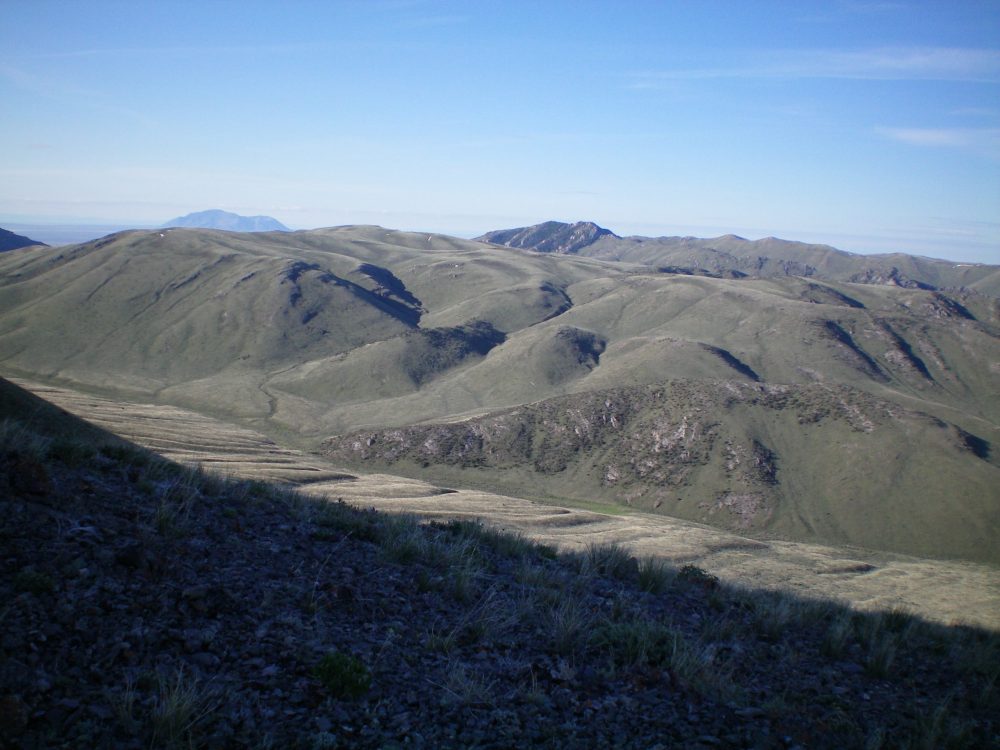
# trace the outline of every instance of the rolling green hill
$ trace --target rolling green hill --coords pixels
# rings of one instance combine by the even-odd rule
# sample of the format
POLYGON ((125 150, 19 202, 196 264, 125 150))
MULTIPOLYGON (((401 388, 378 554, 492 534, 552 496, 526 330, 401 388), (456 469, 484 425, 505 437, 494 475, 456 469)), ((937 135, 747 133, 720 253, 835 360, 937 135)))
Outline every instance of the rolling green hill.
MULTIPOLYGON (((667 272, 641 262, 615 262, 566 253, 531 253, 449 237, 354 226, 299 232, 240 233, 182 229, 124 232, 77 246, 12 251, 0 257, 0 369, 124 398, 141 398, 241 420, 280 438, 317 448, 330 436, 351 435, 326 448, 357 463, 368 454, 340 449, 359 434, 417 436, 429 425, 449 424, 448 433, 498 421, 515 433, 535 436, 517 461, 483 458, 459 476, 530 493, 606 500, 752 532, 936 555, 991 559, 1000 503, 995 454, 1000 420, 1000 305, 983 293, 840 281, 780 274, 702 271, 667 272), (698 403, 704 442, 688 463, 640 471, 632 453, 653 450, 658 423, 676 428, 698 403), (582 404, 601 404, 612 394, 628 394, 630 434, 604 430, 597 444, 563 440, 582 404), (751 481, 727 469, 727 444, 743 462, 766 455, 775 468, 768 481, 751 481), (840 402, 858 406, 876 428, 859 428, 844 415, 840 402), (810 421, 800 410, 803 399, 841 417, 810 421)), ((407 449, 413 471, 432 462, 443 472, 467 461, 445 453, 407 449)), ((846 253, 813 248, 810 263, 833 269, 846 253)), ((799 263, 793 243, 773 242, 776 262, 799 263)), ((579 242, 582 235, 570 233, 558 242, 579 242)), ((588 248, 613 241, 602 234, 588 248)), ((398 461, 373 453, 370 461, 398 461)))

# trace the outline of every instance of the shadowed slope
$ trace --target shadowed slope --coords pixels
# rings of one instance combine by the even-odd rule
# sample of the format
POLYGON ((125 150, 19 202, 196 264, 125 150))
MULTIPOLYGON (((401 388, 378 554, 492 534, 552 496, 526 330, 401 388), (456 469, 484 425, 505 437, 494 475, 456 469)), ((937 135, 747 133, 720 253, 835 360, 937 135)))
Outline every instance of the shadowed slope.
MULTIPOLYGON (((419 514, 425 518, 482 520, 565 550, 584 552, 593 543, 622 545, 638 555, 652 555, 678 564, 697 564, 730 583, 834 599, 857 608, 889 610, 903 608, 942 623, 958 621, 994 628, 1000 627, 1000 591, 996 566, 957 561, 925 560, 888 553, 775 540, 762 541, 696 523, 592 502, 560 503, 531 501, 514 496, 473 489, 447 489, 428 481, 387 474, 347 474, 325 459, 278 445, 260 433, 177 407, 110 400, 67 389, 20 381, 32 392, 93 424, 184 464, 217 470, 237 478, 295 483, 312 497, 344 500, 360 507, 419 514)), ((518 470, 505 469, 505 476, 518 470)))
MULTIPOLYGON (((223 478, 166 461, 141 449, 53 440, 24 428, 0 431, 0 598, 4 603, 0 644, 0 743, 5 747, 328 747, 559 748, 691 746, 771 747, 779 743, 820 749, 879 745, 889 735, 903 747, 990 747, 997 737, 1000 637, 984 629, 933 625, 903 609, 865 614, 834 603, 728 585, 702 568, 631 555, 622 543, 572 543, 573 530, 550 525, 577 549, 562 552, 469 520, 424 523, 302 495, 287 487, 223 478), (24 482, 27 465, 46 481, 24 482)), ((863 587, 937 573, 938 589, 923 589, 937 602, 961 588, 965 602, 990 602, 989 574, 969 564, 929 566, 894 560, 874 563, 790 544, 783 553, 690 525, 673 538, 688 549, 708 545, 710 558, 739 554, 814 566, 812 579, 863 587)), ((108 402, 122 418, 131 409, 108 402)))

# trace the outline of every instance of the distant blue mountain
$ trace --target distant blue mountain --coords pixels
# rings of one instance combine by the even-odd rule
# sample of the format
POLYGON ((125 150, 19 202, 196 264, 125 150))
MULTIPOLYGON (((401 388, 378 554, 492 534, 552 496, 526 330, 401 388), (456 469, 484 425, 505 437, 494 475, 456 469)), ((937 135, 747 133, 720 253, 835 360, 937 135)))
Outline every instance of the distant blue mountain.
POLYGON ((44 245, 45 243, 40 242, 4 229, 0 228, 0 252, 16 249, 23 247, 38 245, 44 245))
POLYGON ((165 223, 163 227, 203 228, 242 232, 290 231, 286 226, 272 217, 264 216, 243 216, 233 213, 215 209, 188 214, 171 220, 165 223))

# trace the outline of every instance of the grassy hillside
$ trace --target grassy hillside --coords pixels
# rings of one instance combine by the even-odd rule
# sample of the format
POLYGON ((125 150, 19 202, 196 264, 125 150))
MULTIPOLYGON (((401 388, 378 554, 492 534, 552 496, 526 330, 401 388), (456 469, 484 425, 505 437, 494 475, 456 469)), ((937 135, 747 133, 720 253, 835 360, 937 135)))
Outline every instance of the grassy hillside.
POLYGON ((0 641, 0 744, 12 747, 472 747, 647 748, 657 743, 680 747, 994 747, 1000 742, 998 691, 1000 641, 993 632, 928 624, 900 610, 863 615, 826 602, 727 587, 695 566, 672 568, 653 558, 632 559, 621 547, 595 544, 569 555, 467 521, 426 524, 299 496, 287 487, 232 481, 182 467, 133 447, 54 436, 89 435, 92 428, 70 421, 0 381, 0 518, 3 637, 0 641))
POLYGON ((690 381, 673 381, 666 385, 596 391, 522 406, 463 421, 355 433, 326 442, 326 451, 333 460, 413 472, 429 465, 454 467, 449 479, 503 487, 512 492, 618 502, 631 507, 751 533, 908 552, 923 555, 1000 562, 995 543, 1000 527, 997 506, 1000 464, 993 448, 1000 435, 995 429, 984 438, 937 419, 848 388, 824 386, 772 386, 726 381, 708 385, 690 381))
MULTIPOLYGON (((105 393, 183 406, 247 423, 307 447, 336 435, 459 421, 550 399, 599 401, 609 389, 654 388, 684 380, 689 403, 713 404, 711 443, 698 469, 687 468, 682 492, 674 471, 614 482, 601 479, 608 456, 581 453, 557 473, 540 468, 560 461, 549 444, 537 444, 518 475, 496 475, 520 489, 535 484, 563 497, 590 496, 703 521, 798 539, 823 539, 929 554, 990 559, 984 539, 996 529, 997 486, 992 474, 1000 405, 1000 305, 983 295, 780 276, 765 278, 661 272, 647 267, 560 254, 526 253, 438 235, 396 232, 377 227, 343 227, 305 232, 244 234, 203 230, 130 231, 78 246, 13 251, 0 257, 0 369, 105 393), (756 403, 736 407, 719 402, 721 383, 791 388, 795 393, 852 393, 851 399, 876 399, 883 413, 899 415, 868 434, 835 422, 814 428, 790 410, 756 403), (764 445, 779 469, 766 487, 732 484, 722 467, 725 441, 741 446, 764 445), (976 451, 961 450, 949 435, 969 435, 976 451), (753 513, 730 498, 752 496, 753 513)), ((686 406, 644 403, 638 424, 674 423, 686 406)))

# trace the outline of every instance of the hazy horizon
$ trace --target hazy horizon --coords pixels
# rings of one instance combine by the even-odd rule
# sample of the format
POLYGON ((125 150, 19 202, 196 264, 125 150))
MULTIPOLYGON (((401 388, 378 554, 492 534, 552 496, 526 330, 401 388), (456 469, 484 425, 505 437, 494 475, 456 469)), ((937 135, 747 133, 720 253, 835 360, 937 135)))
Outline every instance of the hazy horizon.
MULTIPOLYGON (((70 245, 93 240, 113 233, 130 229, 160 229, 165 222, 151 223, 125 222, 84 222, 76 224, 53 222, 42 222, 36 223, 13 221, 6 223, 0 218, 0 227, 49 245, 70 245)), ((709 238, 732 234, 751 240, 775 237, 785 240, 807 242, 801 238, 776 234, 743 235, 737 232, 719 231, 711 232, 705 227, 676 227, 677 231, 652 234, 648 233, 619 231, 614 227, 603 227, 622 237, 633 236, 667 237, 674 236, 709 238)), ((452 236, 464 239, 471 239, 496 229, 507 229, 515 227, 495 227, 484 230, 459 233, 424 227, 399 227, 387 226, 373 222, 353 222, 346 224, 332 224, 313 227, 289 227, 290 231, 304 231, 340 226, 375 224, 391 230, 423 232, 452 236)), ((958 263, 989 263, 986 261, 977 261, 953 257, 949 258, 905 250, 875 250, 863 251, 839 246, 829 242, 818 241, 814 244, 827 244, 844 251, 860 255, 880 255, 900 252, 915 256, 958 263)))
POLYGON ((875 2, 793 3, 466 3, 449 0, 272 4, 213 2, 198 5, 38 2, 4 2, 0 16, 7 34, 0 58, 0 86, 7 116, 0 126, 0 224, 157 225, 173 217, 210 208, 274 217, 291 228, 367 224, 464 236, 551 220, 590 220, 621 234, 770 237, 826 244, 854 253, 903 252, 964 262, 1000 262, 1000 4, 875 2))

